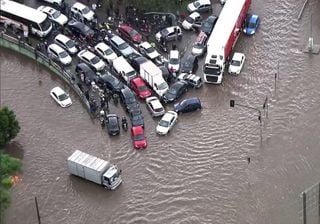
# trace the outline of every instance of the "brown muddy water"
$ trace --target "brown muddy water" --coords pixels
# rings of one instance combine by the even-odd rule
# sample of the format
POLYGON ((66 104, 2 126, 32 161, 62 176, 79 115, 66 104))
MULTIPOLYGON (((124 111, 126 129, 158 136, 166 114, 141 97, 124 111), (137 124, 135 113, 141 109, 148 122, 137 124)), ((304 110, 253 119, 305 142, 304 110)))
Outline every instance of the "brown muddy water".
MULTIPOLYGON (((319 1, 311 0, 301 21, 296 21, 303 1, 291 0, 278 1, 272 0, 253 0, 250 12, 260 15, 262 22, 256 36, 240 38, 235 50, 245 53, 247 60, 241 75, 237 77, 226 75, 222 86, 205 85, 202 89, 188 91, 187 96, 199 96, 203 105, 203 111, 180 115, 178 123, 167 137, 160 137, 155 134, 156 120, 151 117, 142 103, 149 146, 145 151, 135 151, 132 146, 129 133, 122 132, 120 137, 110 138, 97 121, 92 121, 77 97, 65 84, 42 67, 23 57, 2 49, 0 55, 1 89, 2 105, 7 105, 15 111, 22 128, 15 142, 15 152, 23 161, 22 181, 12 189, 12 207, 6 211, 5 224, 33 224, 37 222, 34 199, 37 195, 42 223, 76 224, 109 223, 148 223, 281 224, 300 224, 300 192, 320 180, 319 128, 320 118, 319 96, 320 82, 319 56, 311 56, 302 52, 310 29, 310 16, 313 12, 313 32, 316 43, 320 43, 319 33, 319 1), (123 172, 123 184, 115 191, 107 191, 97 185, 68 174, 66 159, 76 149, 110 160, 119 165, 123 172), (50 89, 58 85, 64 87, 71 95, 74 104, 68 109, 59 108, 49 96, 50 89), (229 99, 235 99, 237 103, 262 109, 265 97, 269 98, 268 120, 263 114, 262 121, 262 145, 260 141, 260 128, 257 113, 241 107, 229 108, 229 99), (279 62, 279 78, 275 89, 274 76, 279 62), (246 160, 251 157, 251 164, 246 160)), ((120 105, 111 109, 122 117, 124 113, 120 105)), ((219 7, 216 0, 213 5, 219 7)))

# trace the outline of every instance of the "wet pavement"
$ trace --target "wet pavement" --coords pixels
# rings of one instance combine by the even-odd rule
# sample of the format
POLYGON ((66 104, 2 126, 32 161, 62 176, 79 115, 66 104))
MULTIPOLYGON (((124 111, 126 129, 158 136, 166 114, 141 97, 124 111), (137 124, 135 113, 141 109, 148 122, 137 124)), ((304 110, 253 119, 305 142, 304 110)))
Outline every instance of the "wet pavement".
MULTIPOLYGON (((65 84, 42 67, 23 57, 2 48, 0 54, 1 90, 2 104, 11 107, 16 113, 22 128, 14 144, 14 153, 24 160, 22 181, 12 189, 12 207, 6 211, 5 223, 32 224, 37 222, 33 196, 38 197, 42 223, 201 223, 274 224, 281 223, 300 224, 300 193, 306 188, 319 181, 319 124, 319 56, 302 53, 310 30, 310 15, 313 14, 313 32, 316 43, 320 43, 319 33, 319 1, 311 0, 301 20, 296 21, 303 1, 289 0, 282 1, 268 0, 255 0, 250 11, 259 15, 263 21, 256 35, 252 37, 241 36, 235 50, 245 53, 247 59, 242 73, 238 77, 226 75, 222 85, 206 85, 198 90, 190 90, 185 97, 197 96, 202 100, 203 111, 181 115, 177 124, 168 136, 160 137, 155 134, 156 119, 152 119, 142 102, 141 106, 144 115, 149 146, 146 150, 138 151, 133 149, 129 133, 122 132, 119 137, 111 138, 101 128, 98 120, 92 120, 79 100, 65 84), (105 159, 109 159, 119 165, 123 171, 123 184, 115 191, 107 191, 95 184, 70 175, 67 170, 66 159, 76 148, 105 159), (66 109, 58 107, 49 96, 49 91, 58 84, 70 92, 73 103, 72 107, 66 109), (255 112, 241 107, 229 108, 229 100, 234 99, 237 103, 262 109, 263 102, 267 96, 269 100, 268 120, 263 114, 262 121, 262 145, 260 141, 259 118, 255 112), (276 88, 274 78, 275 72, 279 72, 276 88)), ((196 35, 189 33, 190 38, 184 37, 183 45, 189 47, 196 35)), ((112 105, 111 110, 122 116, 124 112, 120 105, 112 105)), ((201 66, 197 74, 202 75, 201 66)), ((215 0, 214 6, 220 7, 215 0)))

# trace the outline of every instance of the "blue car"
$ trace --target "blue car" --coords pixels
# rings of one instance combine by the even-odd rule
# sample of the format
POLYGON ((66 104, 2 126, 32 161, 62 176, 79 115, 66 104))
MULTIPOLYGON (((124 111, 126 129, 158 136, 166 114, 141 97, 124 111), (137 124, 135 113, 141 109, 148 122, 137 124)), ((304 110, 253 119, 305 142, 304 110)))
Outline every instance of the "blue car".
POLYGON ((243 30, 246 35, 251 35, 255 34, 256 31, 259 25, 260 21, 260 19, 258 15, 251 15, 247 18, 246 22, 244 30, 243 30))

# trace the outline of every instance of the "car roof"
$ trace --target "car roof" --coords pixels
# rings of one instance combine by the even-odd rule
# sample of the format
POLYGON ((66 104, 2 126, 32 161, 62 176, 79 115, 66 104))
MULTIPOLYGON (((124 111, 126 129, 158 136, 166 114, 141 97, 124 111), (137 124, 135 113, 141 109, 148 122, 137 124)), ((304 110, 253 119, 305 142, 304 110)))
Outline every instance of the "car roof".
POLYGON ((154 109, 163 108, 163 107, 158 98, 155 97, 155 99, 153 99, 150 101, 149 101, 152 106, 154 109))
POLYGON ((70 40, 72 40, 70 38, 62 34, 59 34, 54 38, 61 41, 65 43, 69 41, 70 40))
POLYGON ((90 51, 88 50, 83 50, 80 52, 79 53, 80 56, 88 58, 90 60, 95 57, 96 57, 96 55, 90 51))
POLYGON ((122 38, 116 35, 115 35, 110 39, 117 44, 118 45, 119 45, 125 42, 122 38))
POLYGON ((134 94, 129 87, 125 86, 122 90, 121 88, 121 93, 122 93, 124 97, 130 97, 134 96, 134 94))
POLYGON ((57 10, 49 6, 42 6, 38 7, 38 11, 39 10, 43 12, 47 12, 45 13, 53 14, 56 10, 57 12, 57 10))
POLYGON ((142 78, 138 77, 135 78, 130 81, 134 82, 137 86, 145 86, 145 83, 142 78))
POLYGON ((132 132, 135 134, 143 134, 144 132, 143 127, 141 126, 133 126, 132 128, 132 132))
POLYGON ((174 88, 175 89, 180 88, 186 84, 186 83, 182 81, 178 81, 174 83, 173 83, 171 87, 169 88, 174 88))
POLYGON ((256 21, 258 19, 258 15, 253 14, 253 15, 250 16, 250 21, 256 21))
POLYGON ((190 17, 194 19, 197 17, 201 16, 200 15, 199 13, 195 11, 196 12, 191 13, 188 17, 190 17))
POLYGON ((171 117, 175 117, 174 116, 172 112, 174 111, 167 111, 169 112, 164 113, 166 114, 160 119, 165 121, 169 121, 173 118, 171 117))
POLYGON ((170 52, 170 56, 168 57, 173 58, 179 58, 179 51, 177 50, 171 50, 170 52))
POLYGON ((143 42, 139 45, 146 49, 151 47, 150 43, 148 42, 143 42))
POLYGON ((193 97, 191 98, 185 99, 182 101, 181 102, 181 103, 185 102, 192 103, 200 103, 200 99, 197 97, 193 97))
POLYGON ((104 51, 110 49, 110 47, 106 44, 102 42, 99 43, 94 47, 99 48, 104 51))
POLYGON ((55 94, 59 95, 66 93, 64 91, 61 87, 57 86, 58 87, 54 87, 52 90, 52 92, 57 93, 55 94))
POLYGON ((54 43, 52 44, 50 44, 49 47, 51 49, 57 53, 59 54, 60 53, 66 50, 63 49, 63 48, 58 45, 54 43))
POLYGON ((134 29, 129 25, 127 24, 121 24, 119 27, 129 32, 132 30, 134 29))
POLYGON ((75 8, 77 8, 81 10, 85 8, 86 6, 87 8, 87 6, 79 2, 75 2, 77 3, 74 3, 72 7, 75 8))

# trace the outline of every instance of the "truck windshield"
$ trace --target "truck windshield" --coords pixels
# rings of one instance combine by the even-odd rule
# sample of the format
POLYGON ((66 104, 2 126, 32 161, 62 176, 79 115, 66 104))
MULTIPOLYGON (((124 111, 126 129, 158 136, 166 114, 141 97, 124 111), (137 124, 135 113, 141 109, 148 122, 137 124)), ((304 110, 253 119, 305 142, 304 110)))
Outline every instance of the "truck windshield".
POLYGON ((158 88, 159 90, 163 90, 168 88, 168 86, 166 82, 164 82, 160 84, 159 83, 158 88))
POLYGON ((218 66, 207 66, 209 65, 205 66, 204 71, 205 74, 218 75, 220 75, 221 71, 220 67, 218 66))

